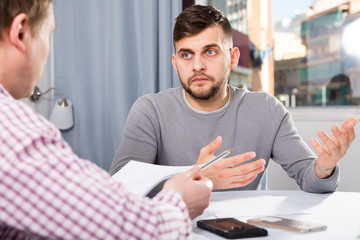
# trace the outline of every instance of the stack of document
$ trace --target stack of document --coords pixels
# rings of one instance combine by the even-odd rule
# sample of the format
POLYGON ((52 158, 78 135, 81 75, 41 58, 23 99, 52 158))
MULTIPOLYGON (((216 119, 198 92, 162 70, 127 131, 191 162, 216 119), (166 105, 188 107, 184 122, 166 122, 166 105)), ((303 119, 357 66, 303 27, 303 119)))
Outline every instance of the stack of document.
POLYGON ((135 161, 131 161, 125 165, 125 166, 112 176, 113 179, 122 183, 126 186, 129 191, 134 193, 138 195, 145 196, 155 187, 165 179, 167 179, 174 175, 184 172, 193 167, 194 166, 170 166, 158 165, 146 163, 135 161))

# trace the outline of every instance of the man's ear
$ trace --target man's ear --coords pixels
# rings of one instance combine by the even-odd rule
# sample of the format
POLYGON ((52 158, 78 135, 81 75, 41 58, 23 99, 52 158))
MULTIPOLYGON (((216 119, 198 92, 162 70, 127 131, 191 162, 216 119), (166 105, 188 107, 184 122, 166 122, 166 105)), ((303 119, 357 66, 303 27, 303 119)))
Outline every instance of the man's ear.
POLYGON ((177 68, 176 65, 176 58, 175 54, 172 54, 172 64, 177 74, 178 74, 177 68))
POLYGON ((27 15, 23 13, 19 14, 14 18, 14 19, 10 27, 9 34, 10 42, 17 48, 21 51, 23 51, 25 50, 25 46, 24 42, 25 34, 26 29, 25 29, 27 21, 27 15))
POLYGON ((239 61, 240 53, 239 49, 237 47, 233 47, 231 50, 231 70, 235 69, 237 66, 239 61))

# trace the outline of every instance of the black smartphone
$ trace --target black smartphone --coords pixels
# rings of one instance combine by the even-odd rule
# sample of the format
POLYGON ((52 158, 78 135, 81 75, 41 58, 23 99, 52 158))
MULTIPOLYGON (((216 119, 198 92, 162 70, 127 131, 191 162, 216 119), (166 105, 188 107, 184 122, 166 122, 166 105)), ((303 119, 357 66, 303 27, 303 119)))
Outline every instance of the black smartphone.
POLYGON ((197 222, 197 226, 202 229, 206 230, 228 239, 243 238, 257 237, 262 236, 267 236, 268 234, 266 229, 255 226, 238 220, 234 218, 220 218, 218 219, 200 220, 197 222))

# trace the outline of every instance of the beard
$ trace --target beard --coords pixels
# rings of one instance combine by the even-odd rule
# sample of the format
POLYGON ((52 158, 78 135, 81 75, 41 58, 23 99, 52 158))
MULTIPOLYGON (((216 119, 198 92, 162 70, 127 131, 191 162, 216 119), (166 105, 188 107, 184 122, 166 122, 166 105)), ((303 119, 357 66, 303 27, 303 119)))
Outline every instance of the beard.
POLYGON ((203 100, 208 100, 215 96, 219 91, 226 83, 227 81, 225 77, 219 81, 216 81, 214 77, 204 74, 202 74, 196 73, 186 81, 180 81, 185 91, 194 98, 196 99, 203 100), (206 88, 205 85, 200 85, 194 89, 191 88, 192 79, 198 76, 204 76, 209 80, 211 84, 210 88, 206 88))

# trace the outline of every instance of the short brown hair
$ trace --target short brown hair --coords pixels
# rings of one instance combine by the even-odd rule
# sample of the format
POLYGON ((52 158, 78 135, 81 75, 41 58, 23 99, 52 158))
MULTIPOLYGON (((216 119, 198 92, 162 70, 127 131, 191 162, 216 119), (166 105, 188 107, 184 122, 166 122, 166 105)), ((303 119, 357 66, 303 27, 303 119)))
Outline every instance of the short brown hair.
POLYGON ((175 47, 175 43, 186 37, 197 34, 209 27, 216 26, 221 26, 225 34, 226 38, 232 41, 232 31, 231 26, 229 22, 224 13, 217 9, 211 6, 195 5, 187 8, 176 18, 173 34, 173 43, 175 47))
POLYGON ((21 13, 25 13, 28 17, 28 23, 34 32, 38 29, 40 25, 42 20, 46 17, 48 7, 53 0, 0 0, 0 40, 2 37, 2 33, 11 26, 12 22, 17 15, 21 13))

